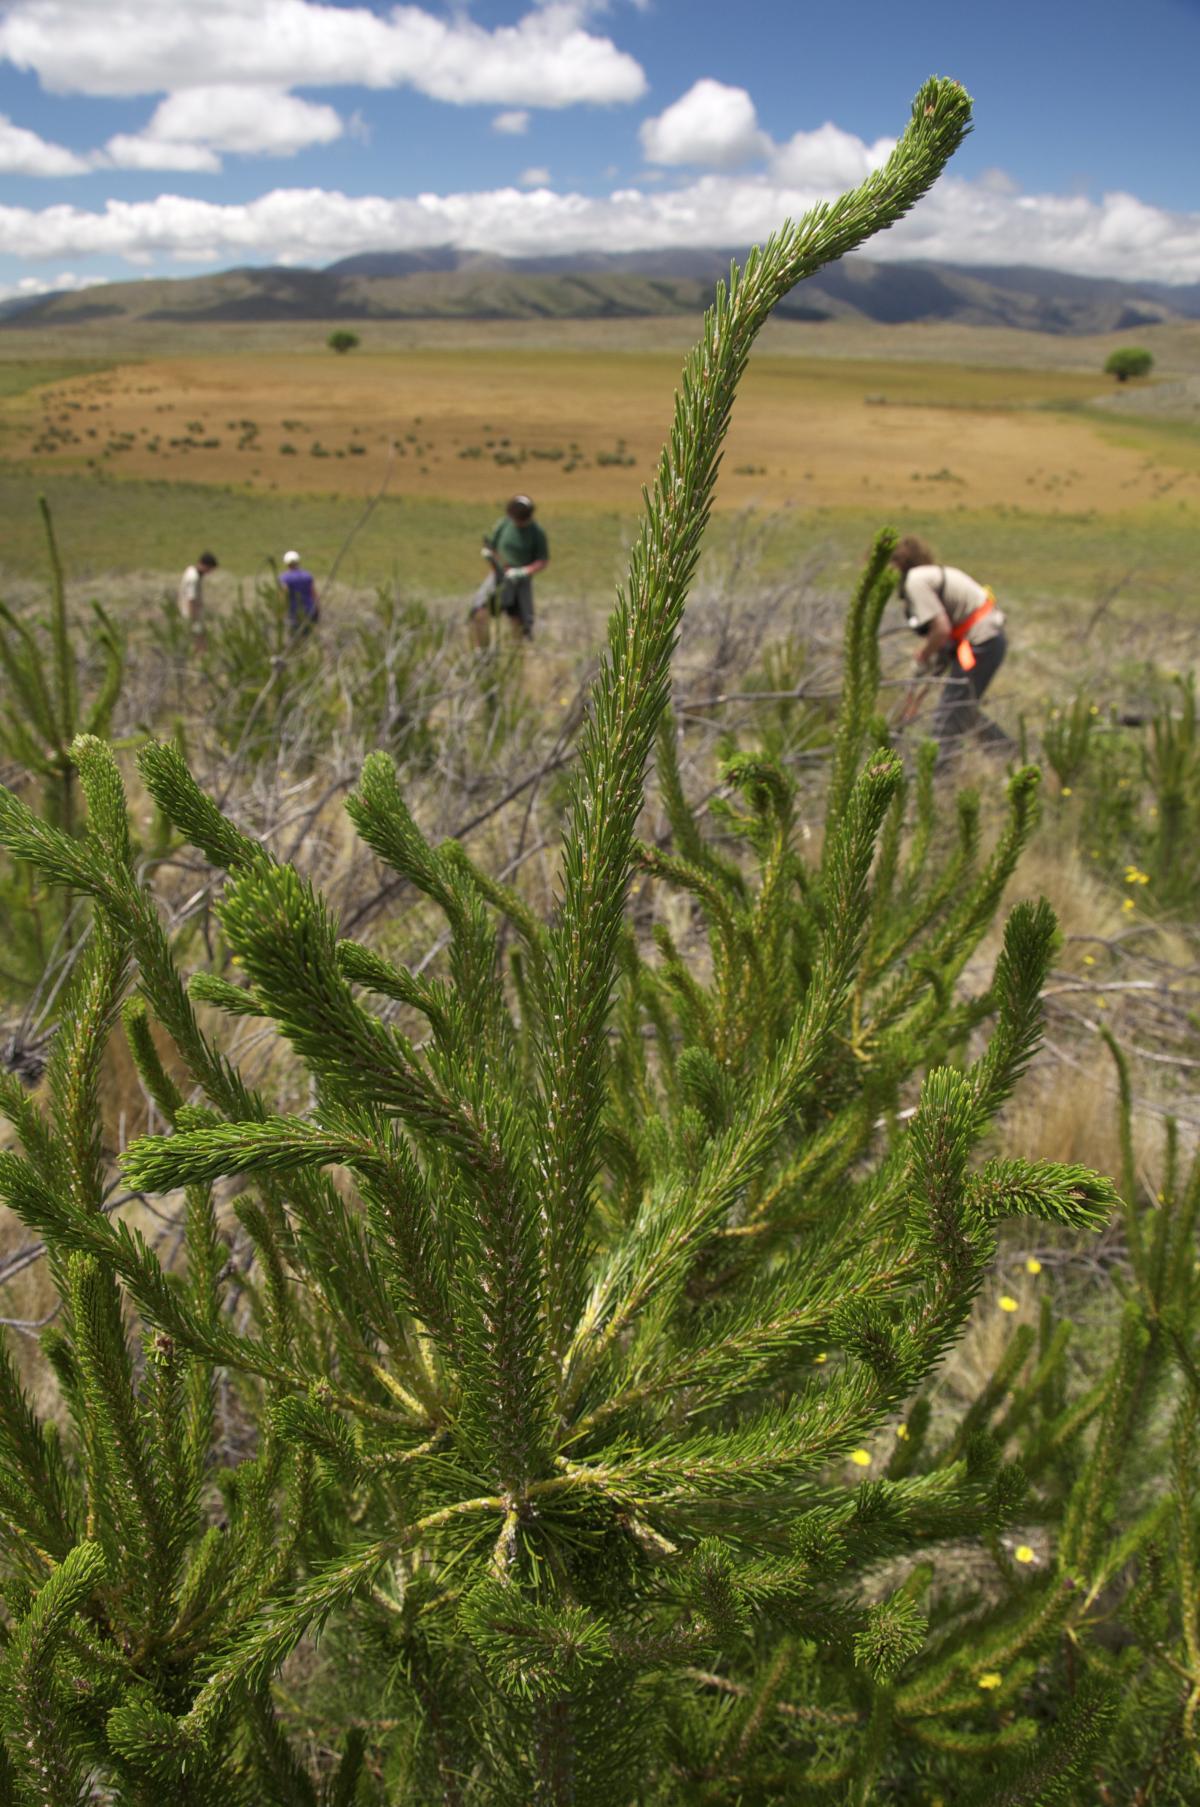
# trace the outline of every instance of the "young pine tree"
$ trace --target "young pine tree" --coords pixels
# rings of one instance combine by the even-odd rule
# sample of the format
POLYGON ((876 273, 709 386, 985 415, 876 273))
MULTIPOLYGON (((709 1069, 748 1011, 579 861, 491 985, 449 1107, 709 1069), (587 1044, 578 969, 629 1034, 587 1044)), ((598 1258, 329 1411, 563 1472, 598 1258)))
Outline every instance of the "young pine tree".
MULTIPOLYGON (((957 841, 937 859, 932 763, 923 755, 907 842, 904 775, 873 712, 888 538, 881 537, 848 617, 847 670, 819 867, 800 860, 790 781, 765 759, 730 762, 726 816, 747 857, 711 849, 683 799, 666 712, 671 652, 700 543, 733 394, 758 325, 793 282, 899 216, 931 182, 968 125, 961 88, 930 82, 892 159, 859 190, 787 229, 730 276, 684 374, 675 421, 595 686, 564 833, 560 907, 548 926, 457 848, 422 836, 384 754, 368 759, 349 811, 368 847, 441 909, 450 933, 447 976, 430 979, 344 940, 312 887, 222 815, 169 745, 142 752, 143 780, 181 834, 227 875, 220 915, 242 982, 181 974, 131 856, 125 799, 113 756, 94 738, 73 749, 89 807, 83 842, 0 798, 0 840, 94 902, 95 929, 56 1042, 45 1110, 8 1082, 1 1096, 24 1150, 0 1156, 0 1195, 45 1242, 64 1309, 45 1346, 64 1403, 61 1429, 38 1417, 8 1363, 0 1372, 0 1509, 8 1632, 0 1678, 0 1800, 16 1803, 550 1803, 857 1801, 946 1772, 983 1802, 1066 1800, 1113 1722, 1112 1665, 1092 1658, 1090 1601, 1150 1538, 1110 1526, 1116 1467, 1145 1395, 1137 1366, 1155 1334, 1132 1305, 1117 1379, 1098 1400, 1065 1401, 1059 1332, 1016 1350, 965 1421, 933 1439, 921 1392, 970 1313, 1007 1216, 1087 1228, 1113 1206, 1111 1185, 1078 1167, 972 1157, 1033 1051, 1054 925, 1044 906, 1014 912, 990 990, 971 1001, 955 983, 995 913, 1033 815, 1036 773, 1011 779, 1007 827, 981 864, 976 800, 959 802, 957 841), (145 1084, 174 1133, 133 1144, 123 1171, 144 1192, 181 1195, 185 1258, 170 1268, 115 1214, 97 1102, 99 1060, 119 1015, 145 1084), (1036 1509, 1056 1512, 1062 1562, 1037 1594, 981 1598, 971 1575, 933 1580, 948 1544, 995 1554, 1031 1483, 1007 1452, 1019 1432, 1043 1452, 1036 1509), (196 1002, 273 1023, 311 1083, 307 1114, 273 1113, 201 1027, 196 1002), (708 978, 666 936, 646 959, 625 928, 625 892, 636 869, 689 895, 712 948, 708 978), (306 1723, 329 1760, 314 1761, 272 1680, 299 1648, 326 1668, 309 1686, 306 1723), (1042 1651, 1069 1633, 1078 1656, 1043 1708, 1054 1733, 1035 1749, 1029 1736, 1042 1651), (672 849, 641 848, 635 836, 655 736, 672 849), (502 922, 520 945, 506 986, 498 952, 502 922), (888 1462, 871 1453, 900 1420, 911 1432, 888 1462), (371 1008, 373 997, 401 1004, 408 1035, 371 1008), (895 1108, 925 1072, 914 1116, 895 1108)), ((1181 1279, 1194 1202, 1147 1259, 1189 1350, 1181 1279)), ((1143 1593, 1195 1677, 1190 1625, 1151 1576, 1143 1593)), ((1154 1707, 1179 1744, 1192 1734, 1174 1671, 1161 1672, 1154 1707)), ((1190 1493, 1176 1515, 1180 1550, 1194 1530, 1190 1493)), ((1186 1414, 1178 1435, 1180 1474, 1193 1467, 1186 1414)))
POLYGON ((0 713, 0 752, 41 783, 43 812, 49 822, 69 833, 76 831, 78 814, 77 783, 70 747, 79 733, 107 736, 123 678, 124 642, 98 602, 92 605, 97 624, 91 654, 99 657, 100 673, 93 697, 84 708, 80 695, 80 656, 67 612, 64 577, 49 507, 44 496, 39 499, 51 578, 51 609, 47 621, 35 627, 0 603, 0 672, 4 681, 4 706, 0 713))
MULTIPOLYGON (((18 773, 35 787, 46 820, 69 835, 80 830, 78 784, 70 748, 79 732, 107 736, 122 684, 125 654, 123 637, 97 602, 92 604, 95 627, 85 653, 68 615, 62 567, 48 503, 39 497, 51 582, 49 619, 31 622, 0 603, 0 754, 12 783, 18 773), (86 662, 99 667, 90 699, 81 698, 81 666, 86 662)), ((0 997, 44 1009, 44 995, 58 990, 72 939, 71 896, 48 897, 27 867, 0 870, 0 915, 6 928, 0 960, 0 997)), ((8 1039, 2 1055, 7 1064, 33 1074, 40 1069, 40 1041, 29 1020, 8 1039)))

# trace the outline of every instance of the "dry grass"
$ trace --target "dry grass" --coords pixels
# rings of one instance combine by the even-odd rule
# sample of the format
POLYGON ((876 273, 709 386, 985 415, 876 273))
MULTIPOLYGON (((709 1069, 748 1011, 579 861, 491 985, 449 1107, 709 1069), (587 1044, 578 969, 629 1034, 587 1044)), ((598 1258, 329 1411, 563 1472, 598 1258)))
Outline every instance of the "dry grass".
MULTIPOLYGON (((1019 1149, 1031 1158, 1077 1163, 1110 1174, 1120 1173, 1121 1155, 1114 1072, 1104 1049, 1096 1047, 1085 1074, 1046 1062, 1039 1063, 1035 1077, 1019 1090, 1005 1117, 1004 1142, 1008 1148, 1019 1149)), ((1158 1160, 1158 1133, 1150 1118, 1141 1120, 1140 1136, 1144 1161, 1158 1160)))
MULTIPOLYGON (((270 492, 359 497, 376 488, 389 468, 395 494, 491 507, 506 489, 527 486, 547 505, 633 511, 657 463, 679 373, 675 351, 559 349, 550 344, 528 361, 495 349, 365 350, 348 359, 213 355, 150 359, 44 385, 0 402, 0 440, 6 455, 43 471, 89 470, 270 492)), ((1028 508, 1043 514, 1123 511, 1163 499, 1200 500, 1200 458, 1189 445, 1150 426, 1067 412, 1104 394, 1099 374, 876 358, 803 359, 769 351, 755 358, 742 388, 723 468, 717 505, 917 508, 1028 508)))
POLYGON ((1010 883, 999 918, 979 953, 980 974, 996 958, 1004 915, 1021 899, 1047 898, 1058 920, 1063 941, 1046 989, 1047 1036, 1033 1076, 1018 1091, 1005 1116, 1002 1133, 1005 1146, 1037 1158, 1076 1163, 1118 1175, 1122 1165, 1116 1071, 1100 1031, 1109 1030, 1130 1056, 1134 1094, 1133 1133, 1136 1171, 1143 1189, 1152 1197, 1161 1185, 1163 1117, 1177 1112, 1185 1151, 1196 1142, 1198 1128, 1188 1068, 1172 1062, 1171 1051, 1188 1054, 1184 1012, 1194 995, 1195 954, 1181 925, 1143 920, 1125 908, 1125 895, 1102 877, 1075 844, 1078 827, 1064 802, 1050 795, 1042 824, 1010 883), (1170 993, 1182 986, 1175 1004, 1170 993))
POLYGON ((1064 943, 1060 964, 1082 976, 1086 971, 1082 961, 1091 944, 1109 941, 1123 930, 1121 900, 1111 887, 1097 878, 1090 862, 1084 860, 1074 842, 1074 824, 1067 823, 1067 835, 1062 833, 1061 819, 1053 798, 1049 798, 1041 831, 1025 852, 1006 893, 1005 910, 1025 898, 1046 898, 1056 913, 1064 943))

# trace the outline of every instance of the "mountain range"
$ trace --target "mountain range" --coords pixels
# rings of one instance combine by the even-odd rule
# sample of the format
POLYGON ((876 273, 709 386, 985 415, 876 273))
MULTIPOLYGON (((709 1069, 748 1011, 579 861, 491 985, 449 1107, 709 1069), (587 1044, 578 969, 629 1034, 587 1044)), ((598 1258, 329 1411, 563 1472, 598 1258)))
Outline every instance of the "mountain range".
MULTIPOLYGON (((738 251, 687 250, 514 259, 435 246, 425 251, 361 253, 323 268, 249 267, 179 279, 153 278, 11 301, 0 307, 0 330, 81 326, 93 321, 185 323, 301 321, 362 322, 421 318, 498 319, 614 318, 699 313, 738 251)), ((781 316, 802 320, 864 319, 886 324, 936 321, 1009 327, 1063 334, 1133 331, 1171 319, 1200 319, 1200 286, 1121 282, 1029 267, 971 267, 927 261, 881 263, 849 256, 800 285, 779 306, 781 316)))

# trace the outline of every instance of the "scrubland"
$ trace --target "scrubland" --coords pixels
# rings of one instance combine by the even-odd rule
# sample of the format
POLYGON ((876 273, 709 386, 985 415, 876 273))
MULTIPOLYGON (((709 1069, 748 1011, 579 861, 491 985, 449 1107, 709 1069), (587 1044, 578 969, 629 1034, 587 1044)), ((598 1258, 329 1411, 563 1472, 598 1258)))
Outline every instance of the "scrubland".
MULTIPOLYGON (((416 813, 431 836, 464 835, 482 863, 512 879, 541 915, 553 909, 556 815, 612 592, 626 559, 637 495, 661 443, 688 323, 637 323, 562 322, 547 326, 426 323, 372 326, 364 350, 335 360, 315 328, 141 329, 132 344, 98 326, 80 358, 79 331, 37 344, 0 337, 0 467, 7 600, 32 619, 45 593, 44 547, 33 498, 44 489, 54 502, 74 616, 100 598, 129 641, 115 734, 130 747, 146 732, 175 733, 207 786, 329 892, 335 907, 405 961, 437 957, 426 906, 396 908, 354 851, 341 805, 367 752, 382 744, 403 754, 416 813), (538 638, 522 657, 502 647, 482 664, 469 654, 460 622, 476 574, 475 535, 517 484, 536 490, 555 556, 539 587, 538 638), (294 540, 318 573, 340 557, 318 641, 290 646, 271 589, 269 562, 294 540), (210 650, 197 660, 172 604, 174 571, 204 540, 220 547, 224 565, 209 581, 210 650)), ((1105 343, 968 328, 873 329, 771 325, 741 393, 718 495, 718 514, 675 671, 685 771, 703 800, 726 745, 780 744, 815 797, 822 788, 846 584, 881 519, 934 534, 938 553, 989 578, 1009 607, 1013 649, 988 706, 1039 757, 1044 730, 1080 696, 1096 713, 1084 769, 1106 794, 1105 745, 1119 746, 1128 809, 1051 773, 1042 824, 1009 896, 1048 895, 1064 929, 1041 1082, 1013 1105, 1013 1139, 1050 1157, 1119 1165, 1113 1077, 1093 1038, 1106 1025, 1149 1047, 1139 1074, 1139 1149, 1152 1179, 1155 1120, 1171 1109, 1189 1137, 1200 1115, 1188 1106, 1194 898, 1163 900, 1123 885, 1159 809, 1144 764, 1155 711, 1172 712, 1172 677, 1197 668, 1200 620, 1188 591, 1200 467, 1200 434, 1145 385, 1113 401, 1099 372, 1105 343)), ((59 926, 16 942, 3 973, 9 1043, 42 1045, 71 939, 59 926)), ((154 882, 186 945, 211 952, 211 881, 173 850, 154 857, 154 882)), ((1165 386, 1188 384, 1200 362, 1200 332, 1164 327, 1158 339, 1165 386)), ((133 1068, 117 1059, 108 1114, 121 1140, 147 1121, 133 1068)), ((11 1285, 12 1314, 36 1315, 45 1280, 34 1262, 11 1285)), ((675 933, 675 900, 650 893, 636 910, 644 934, 664 909, 675 933)), ((907 667, 898 616, 884 632, 892 684, 907 667)), ((965 765, 990 805, 999 775, 965 765)))
MULTIPOLYGON (((1189 587, 1200 449, 1195 426, 1142 389, 1134 411, 1109 407, 1096 345, 908 332, 868 349, 854 333, 774 328, 749 370, 719 482, 717 524, 691 596, 671 674, 672 733, 641 813, 621 960, 633 1003, 610 1033, 629 1090, 677 1083, 661 999, 639 1020, 637 986, 675 988, 686 1033, 728 1032, 727 911, 783 846, 807 908, 851 804, 847 748, 877 775, 894 743, 908 772, 877 853, 867 948, 888 947, 888 884, 931 939, 895 980, 912 1010, 929 1009, 942 1070, 978 1084, 1001 1003, 991 989, 1010 909, 1048 898, 1060 929, 1037 990, 1045 1031, 1030 1068, 987 1126, 981 1154, 1112 1173, 1130 1209, 1100 1229, 1030 1216, 1002 1230, 995 1262, 970 1280, 966 1333, 937 1366, 917 1419, 900 1412, 829 1462, 828 1489, 907 1484, 905 1441, 944 1436, 938 1475, 992 1476, 1022 1413, 1046 1412, 1032 1455, 1052 1474, 1060 1447, 1085 1482, 1110 1421, 1055 1416, 1115 1369, 1114 1297, 1142 1286, 1159 1205, 1182 1197, 1200 1129, 1194 1082, 1200 1067, 1200 743, 1194 706, 1200 623, 1189 587), (884 613, 878 696, 862 674, 873 658, 844 638, 849 582, 883 521, 931 533, 939 554, 993 582, 1009 615, 1012 652, 987 703, 1042 773, 1039 816, 1010 872, 1002 856, 1032 789, 968 748, 932 781, 920 731, 889 727, 909 663, 899 614, 884 613), (994 861, 1004 880, 962 959, 944 937, 994 861), (845 727, 856 686, 874 712, 845 727)), ((387 753, 423 840, 464 846, 498 915, 498 965, 520 1035, 534 1014, 520 964, 564 905, 560 846, 612 593, 670 413, 678 360, 631 329, 569 325, 549 344, 526 331, 396 329, 337 361, 288 333, 197 335, 194 345, 95 343, 86 366, 47 344, 18 381, 0 344, 0 444, 9 640, 59 656, 43 631, 48 579, 32 495, 50 495, 69 576, 64 604, 83 715, 119 667, 105 724, 130 804, 132 862, 214 1047, 292 1123, 330 1109, 315 1069, 242 989, 245 971, 221 862, 163 806, 137 756, 152 739, 177 749, 232 825, 224 845, 261 847, 319 891, 338 930, 388 967, 377 1018, 407 1046, 433 1026, 460 954, 430 885, 355 836, 344 808, 371 753, 387 753), (534 491, 553 543, 533 645, 469 649, 462 614, 478 569, 476 535, 516 487, 534 491), (286 543, 301 545, 323 584, 323 620, 311 638, 290 640, 269 567, 286 543), (172 599, 175 572, 204 542, 219 548, 205 648, 193 645, 172 599), (122 649, 89 624, 90 601, 101 601, 122 649)), ((0 997, 5 1063, 38 1098, 71 974, 84 960, 91 907, 80 893, 5 859, 0 997)), ((302 1641, 284 1668, 272 1710, 332 1789, 334 1735, 349 1722, 370 1742, 373 1787, 406 1774, 390 1704, 400 1664, 364 1681, 356 1648, 302 1641)), ((118 1179, 115 1157, 171 1120, 146 1068, 115 1034, 96 1070, 107 1213, 139 1232, 167 1269, 182 1268, 197 1183, 167 1191, 118 1179)), ((37 1337, 60 1320, 62 1288, 39 1238, 7 1213, 0 1227, 0 1308, 34 1400, 60 1413, 62 1376, 41 1358, 37 1337)), ((1050 1508, 940 1557, 932 1597, 977 1586, 981 1615, 1055 1574, 1057 1523, 1050 1508)), ((241 1336, 288 1311, 275 1272, 253 1278, 270 1235, 246 1207, 242 1179, 223 1172, 211 1193, 241 1336)), ((1054 1720, 1027 1659, 966 1677, 962 1719, 996 1688, 995 1750, 1026 1749, 1054 1720)), ((900 1078, 880 1077, 844 1185, 863 1187, 871 1136, 898 1137, 920 1110, 928 1075, 918 1050, 900 1078)), ((61 824, 68 766, 37 767, 10 736, 0 777, 29 805, 61 824)), ((723 1095, 718 1063, 679 1082, 678 1148, 701 1147, 723 1095)), ((692 1666, 688 1681, 721 1691, 747 1750, 776 1695, 692 1666)), ((215 1438, 229 1459, 247 1456, 250 1384, 220 1383, 215 1438)), ((862 1026, 864 979, 839 1030, 835 1084, 879 1057, 862 1026)), ((919 1751, 900 1799, 924 1802, 954 1741, 979 1736, 957 1724, 919 1751)), ((604 1169, 636 1230, 639 1166, 614 1129, 604 1169)), ((1163 376, 1187 387, 1200 339, 1164 328, 1163 376)), ((1118 1596, 1134 1560, 1120 1541, 1089 1598, 1118 1596)), ((812 1654, 796 1639, 773 1687, 793 1684, 812 1654)), ((886 1568, 867 1580, 864 1625, 896 1577, 886 1568)), ((807 1372, 826 1363, 827 1318, 803 1349, 807 1372)), ((711 1311, 716 1268, 695 1275, 694 1312, 711 1311)), ((735 1027, 746 1041, 772 1001, 750 999, 735 1027)), ((1094 1659, 1120 1681, 1124 1629, 1094 1659)), ((172 1084, 191 1082, 165 1035, 157 1049, 172 1084)), ((769 1764, 743 1799, 782 1800, 769 1764)), ((352 1458, 321 1445, 321 1487, 352 1458)), ((724 1800, 701 1770, 687 1799, 724 1800)), ((799 930, 788 983, 812 955, 799 930)), ((368 1602, 401 1619, 406 1595, 368 1602)), ((343 1166, 328 1197, 353 1197, 343 1166)), ((1171 1257, 1190 1286, 1190 1246, 1171 1257)), ((666 1556, 639 1520, 639 1548, 666 1556)), ((306 1406, 331 1410, 315 1379, 306 1406)), ((755 1233, 734 1211, 728 1238, 755 1233)))

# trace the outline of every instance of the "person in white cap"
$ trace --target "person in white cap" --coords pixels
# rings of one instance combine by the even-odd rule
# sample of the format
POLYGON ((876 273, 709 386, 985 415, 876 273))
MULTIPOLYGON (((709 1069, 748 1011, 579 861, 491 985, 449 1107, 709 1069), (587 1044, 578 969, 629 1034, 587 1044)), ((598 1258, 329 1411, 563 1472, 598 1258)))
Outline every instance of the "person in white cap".
POLYGON ((302 567, 299 552, 290 549, 283 556, 279 583, 287 598, 288 620, 289 630, 295 634, 307 634, 319 620, 319 603, 313 574, 302 567))
POLYGON ((487 648, 490 636, 490 619, 498 614, 506 616, 516 637, 530 639, 533 631, 533 576, 544 569, 549 561, 548 541, 543 530, 534 520, 534 503, 528 495, 518 494, 509 501, 504 514, 483 541, 482 554, 489 562, 489 571, 473 599, 470 615, 471 634, 478 648, 487 648))

